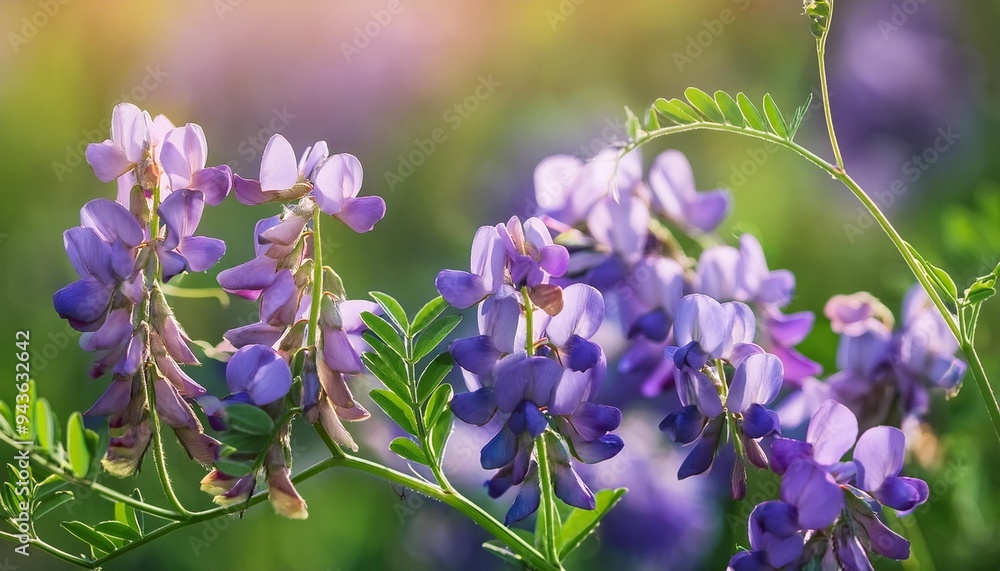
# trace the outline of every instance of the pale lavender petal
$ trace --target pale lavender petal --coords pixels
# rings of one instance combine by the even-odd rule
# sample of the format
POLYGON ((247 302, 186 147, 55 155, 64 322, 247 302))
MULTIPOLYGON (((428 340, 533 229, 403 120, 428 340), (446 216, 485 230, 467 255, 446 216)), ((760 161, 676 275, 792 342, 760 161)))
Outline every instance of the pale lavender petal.
POLYGON ((490 292, 484 286, 482 278, 471 273, 454 270, 443 270, 436 276, 435 286, 444 299, 451 305, 459 309, 466 309, 482 301, 490 292))
POLYGON ((274 191, 266 193, 262 190, 260 181, 246 179, 238 175, 233 175, 233 187, 238 201, 246 205, 255 205, 265 203, 275 198, 274 191))
POLYGON ((92 228, 82 227, 74 227, 65 231, 63 235, 64 247, 71 263, 77 273, 81 277, 93 276, 102 282, 111 282, 111 249, 92 228))
POLYGON ((717 354, 726 341, 726 337, 729 330, 727 326, 726 311, 720 303, 709 296, 698 294, 694 294, 684 297, 680 302, 674 324, 674 335, 678 346, 684 346, 696 340, 703 351, 709 354, 717 354))
POLYGON ((231 169, 225 165, 201 169, 194 172, 189 184, 191 189, 201 191, 205 196, 205 202, 210 205, 219 205, 228 194, 233 185, 233 175, 231 169))
POLYGON ((696 192, 693 172, 690 164, 681 151, 673 150, 667 150, 656 157, 649 173, 649 187, 667 218, 677 221, 683 221, 685 212, 684 207, 696 192))
POLYGON ((573 284, 566 287, 563 291, 563 308, 560 313, 551 318, 546 329, 549 340, 559 347, 566 344, 573 334, 588 339, 596 333, 603 321, 605 310, 604 298, 597 289, 585 284, 573 284))
POLYGON ((833 400, 827 400, 813 415, 807 431, 806 441, 814 446, 814 458, 820 465, 831 465, 839 462, 844 455, 854 444, 857 438, 858 430, 857 420, 852 412, 844 405, 833 400))
POLYGON ((834 521, 843 508, 843 493, 840 487, 825 469, 811 461, 800 461, 791 465, 783 476, 780 491, 781 500, 798 508, 798 521, 801 529, 824 529, 834 521))
POLYGON ((188 269, 194 272, 201 272, 207 270, 215 265, 225 253, 226 247, 224 241, 215 238, 200 236, 189 236, 182 239, 176 251, 186 259, 188 269))
POLYGON ((344 204, 346 199, 356 197, 361 187, 363 178, 363 171, 360 161, 352 155, 344 153, 331 156, 321 165, 314 175, 314 196, 317 204, 322 211, 330 215, 335 215, 339 213, 344 204))
POLYGON ((480 277, 486 291, 495 292, 503 282, 505 258, 503 241, 496 227, 490 226, 482 226, 477 231, 474 237, 471 252, 470 271, 480 277))
POLYGON ((645 204, 637 196, 623 197, 620 202, 609 196, 594 205, 587 218, 588 229, 597 241, 620 255, 626 260, 633 263, 638 261, 645 248, 650 220, 650 214, 645 204))
POLYGON ((718 353, 710 353, 716 358, 729 356, 735 346, 750 343, 754 340, 756 332, 756 319, 750 307, 741 302, 729 302, 721 304, 726 318, 724 322, 731 325, 729 333, 718 353))
POLYGON ((755 354, 748 357, 736 368, 727 399, 727 408, 732 412, 744 412, 752 404, 768 404, 776 397, 781 388, 783 379, 783 373, 781 361, 773 355, 767 354, 755 354))
POLYGON ((85 154, 87 162, 91 166, 96 177, 103 182, 110 182, 121 176, 134 167, 134 163, 127 158, 123 149, 116 145, 109 139, 101 143, 91 143, 87 146, 85 154))
POLYGON ((252 299, 256 298, 258 293, 272 283, 275 278, 277 260, 266 257, 257 257, 247 262, 221 272, 217 275, 217 280, 221 287, 231 293, 252 299))
POLYGON ((128 247, 135 247, 144 241, 145 237, 144 231, 135 218, 126 208, 114 201, 103 199, 94 199, 85 204, 81 211, 81 222, 83 226, 93 228, 108 243, 120 240, 128 247))
POLYGON ((736 298, 737 282, 737 267, 739 259, 739 252, 731 246, 716 246, 703 250, 697 265, 697 277, 696 290, 713 298, 721 300, 727 300, 736 298))
POLYGON ((367 196, 358 198, 346 197, 336 215, 336 217, 357 233, 364 233, 372 230, 377 222, 384 217, 386 210, 386 204, 380 196, 367 196))
POLYGON ((906 445, 905 437, 902 431, 895 427, 883 426, 877 426, 867 430, 858 440, 853 455, 854 462, 857 466, 857 475, 859 487, 866 491, 873 492, 879 489, 887 478, 898 476, 902 468, 906 445))
POLYGON ((261 345, 272 346, 279 340, 285 329, 284 327, 277 327, 261 322, 256 322, 248 325, 228 330, 223 336, 229 342, 238 349, 248 345, 252 345, 257 344, 261 345))
MULTIPOLYGON (((564 208, 570 196, 575 189, 573 184, 583 167, 583 163, 578 158, 568 155, 553 155, 542 160, 536 167, 534 171, 534 177, 535 199, 540 209, 545 212, 556 212, 564 208)), ((575 223, 575 220, 566 220, 567 223, 575 223)))
POLYGON ((134 104, 125 102, 116 105, 112 113, 111 138, 118 146, 122 148, 127 158, 134 163, 138 162, 141 157, 150 126, 148 116, 134 104))
POLYGON ((298 165, 298 169, 301 175, 308 179, 312 179, 315 167, 329 156, 329 149, 327 143, 321 140, 316 142, 313 146, 309 147, 306 151, 300 158, 298 165))
POLYGON ((776 312, 768 316, 765 322, 765 329, 773 342, 786 347, 794 346, 804 340, 812 329, 814 323, 815 315, 808 310, 791 314, 784 314, 776 312))
POLYGON ((358 374, 364 369, 359 356, 352 346, 347 334, 341 328, 323 327, 322 332, 322 346, 323 358, 329 368, 334 371, 346 374, 358 374))
POLYGON ((713 232, 725 218, 728 213, 732 202, 730 193, 723 189, 695 194, 686 206, 684 216, 688 224, 704 232, 713 232))
POLYGON ((341 328, 349 334, 353 334, 360 333, 368 329, 367 325, 362 321, 361 316, 362 312, 368 312, 380 316, 383 312, 381 308, 377 303, 363 300, 347 300, 340 302, 337 306, 340 312, 341 320, 341 328))
POLYGON ((298 172, 297 163, 294 151, 290 143, 281 134, 275 134, 269 140, 262 154, 260 173, 260 187, 263 192, 285 190, 289 189, 298 182, 298 172))

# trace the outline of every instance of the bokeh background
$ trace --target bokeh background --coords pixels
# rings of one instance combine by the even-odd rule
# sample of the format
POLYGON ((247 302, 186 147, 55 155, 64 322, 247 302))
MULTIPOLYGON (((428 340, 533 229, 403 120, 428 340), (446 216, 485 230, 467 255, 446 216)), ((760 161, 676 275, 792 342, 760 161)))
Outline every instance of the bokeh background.
MULTIPOLYGON (((154 2, 79 0, 2 0, 0 9, 0 337, 13 345, 15 330, 31 330, 34 377, 60 418, 89 405, 105 385, 86 377, 89 357, 51 307, 51 293, 75 278, 62 249, 61 231, 78 223, 79 206, 96 196, 114 197, 114 187, 97 182, 82 157, 86 143, 106 138, 112 105, 124 99, 175 121, 202 124, 209 140, 210 164, 229 163, 239 175, 255 176, 266 138, 279 131, 299 150, 319 138, 362 159, 366 177, 363 193, 384 196, 389 212, 373 233, 360 236, 331 223, 326 253, 355 297, 373 289, 387 291, 412 308, 434 295, 433 276, 442 267, 464 267, 475 227, 532 212, 532 171, 550 153, 588 156, 625 136, 623 105, 642 109, 658 96, 677 97, 688 85, 758 95, 769 90, 784 110, 799 105, 817 84, 812 37, 796 0, 740 0, 599 2, 595 0, 276 2, 264 0, 178 0, 154 2), (444 129, 445 141, 429 145, 433 130, 444 129)), ((839 0, 829 54, 833 106, 848 167, 876 196, 907 239, 964 283, 993 269, 1000 251, 1000 96, 998 3, 933 0, 839 0), (949 147, 915 170, 911 157, 932 148, 941 133, 951 133, 949 147), (899 196, 883 192, 897 178, 906 184, 899 196)), ((333 471, 301 486, 312 516, 305 522, 282 521, 265 505, 236 518, 188 528, 115 561, 114 569, 499 569, 478 547, 486 535, 447 509, 363 475, 333 471)), ((834 294, 868 290, 896 309, 912 278, 884 235, 864 219, 847 191, 796 157, 738 138, 696 132, 647 147, 646 160, 669 145, 689 155, 701 188, 733 188, 737 206, 722 235, 751 231, 760 237, 772 268, 791 268, 799 280, 793 308, 817 311, 834 294)), ((745 519, 751 506, 728 503, 724 479, 676 483, 677 452, 655 426, 666 411, 658 400, 643 402, 633 394, 623 430, 627 445, 621 456, 587 477, 596 485, 629 485, 633 490, 595 540, 571 563, 575 568, 722 569, 738 543, 746 544, 745 519)), ((905 569, 996 569, 1000 564, 1000 453, 972 378, 956 399, 936 398, 930 419, 936 434, 908 469, 931 483, 931 501, 904 522, 917 556, 905 569)), ((253 221, 274 213, 273 206, 243 207, 232 200, 206 212, 199 233, 224 238, 229 246, 222 268, 250 258, 253 221)), ((226 329, 256 314, 249 303, 179 299, 176 310, 193 337, 217 342, 226 329)), ((107 520, 111 505, 96 501, 71 503, 42 527, 68 551, 82 545, 57 527, 59 519, 107 520)), ((468 481, 473 495, 486 474, 475 466, 477 434, 460 431, 447 467, 468 481)), ((980 321, 979 345, 989 374, 1000 379, 997 302, 980 321)), ((179 460, 180 449, 170 443, 175 479, 187 503, 208 506, 196 483, 204 472, 179 460)), ((832 369, 836 338, 822 316, 803 350, 832 369)), ((4 543, 0 557, 6 569, 60 569, 60 564, 37 550, 26 560, 4 543)), ((363 453, 376 458, 390 435, 378 416, 362 428, 363 453)), ((822 119, 816 112, 801 129, 800 140, 828 155, 822 119)), ((0 398, 13 397, 13 348, 0 351, 0 398)), ((321 447, 306 436, 295 439, 299 468, 321 458, 321 447)), ((207 365, 192 374, 212 391, 223 392, 219 366, 207 365)), ((111 482, 125 491, 140 485, 155 499, 157 488, 150 468, 137 481, 111 482)), ((749 497, 774 495, 773 480, 755 475, 749 497)), ((212 275, 187 277, 185 286, 211 286, 212 275)), ((511 498, 487 504, 501 515, 511 498)), ((877 569, 900 569, 896 562, 876 561, 877 569)))

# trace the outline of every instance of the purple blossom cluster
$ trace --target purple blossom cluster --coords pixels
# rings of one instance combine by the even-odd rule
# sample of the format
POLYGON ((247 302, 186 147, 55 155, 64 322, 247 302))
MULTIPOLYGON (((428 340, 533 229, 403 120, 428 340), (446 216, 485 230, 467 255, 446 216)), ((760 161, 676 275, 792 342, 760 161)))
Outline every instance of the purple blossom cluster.
POLYGON ((90 374, 96 378, 111 373, 111 385, 86 414, 109 417, 111 437, 102 466, 121 478, 135 473, 153 437, 150 399, 159 420, 172 428, 191 457, 207 466, 215 466, 201 484, 224 506, 244 500, 254 491, 256 473, 227 474, 245 458, 261 455, 273 506, 286 517, 306 518, 306 505, 288 478, 288 424, 276 424, 276 436, 264 450, 239 450, 227 444, 228 407, 237 404, 260 408, 276 422, 285 414, 293 380, 292 364, 299 357, 302 383, 298 405, 309 420, 321 425, 336 443, 354 449, 358 448, 341 422, 367 419, 369 413, 355 401, 344 377, 362 373, 362 311, 380 311, 375 303, 346 300, 342 282, 331 267, 316 267, 314 247, 306 238, 317 211, 337 217, 356 232, 368 232, 385 213, 385 203, 380 197, 358 197, 362 179, 361 163, 350 154, 329 155, 325 141, 314 144, 296 161, 290 144, 278 134, 270 140, 262 158, 260 181, 234 176, 228 166, 206 167, 207 145, 202 128, 193 124, 176 127, 163 115, 154 117, 127 102, 114 108, 110 140, 89 145, 86 156, 99 180, 118 184, 118 200, 95 199, 81 209, 81 225, 64 232, 66 251, 80 279, 54 293, 54 309, 82 334, 81 347, 98 355, 90 374), (279 215, 261 220, 254 231, 255 259, 220 273, 217 280, 230 293, 259 301, 259 322, 227 331, 221 350, 230 353, 225 378, 230 394, 221 399, 210 395, 180 367, 199 364, 190 339, 172 314, 161 285, 184 272, 202 272, 216 265, 226 250, 222 240, 195 235, 206 204, 219 205, 235 184, 237 198, 246 205, 275 201, 291 202, 279 215), (192 404, 201 407, 211 427, 221 432, 222 442, 206 434, 192 404), (323 293, 320 307, 312 308, 312 293, 317 285, 323 293), (310 317, 314 317, 317 331, 309 332, 310 317))
POLYGON ((750 550, 737 553, 729 563, 732 571, 761 571, 814 566, 819 569, 871 570, 869 553, 900 560, 909 558, 909 542, 889 529, 883 520, 882 507, 889 507, 904 514, 928 500, 928 485, 922 480, 900 476, 905 452, 905 436, 897 427, 879 426, 868 429, 858 438, 858 421, 847 407, 829 399, 812 415, 805 442, 778 437, 772 445, 772 469, 781 476, 780 500, 761 503, 752 512, 749 522, 750 550), (853 447, 852 460, 842 461, 844 455, 853 447))
POLYGON ((622 422, 619 409, 592 402, 607 370, 603 348, 591 340, 604 319, 604 300, 600 292, 587 284, 573 284, 564 289, 550 282, 564 274, 570 257, 565 247, 553 244, 549 231, 539 218, 530 218, 523 223, 514 216, 505 224, 481 227, 476 233, 471 253, 471 271, 443 270, 436 278, 436 287, 448 303, 462 309, 478 304, 479 336, 456 340, 449 348, 465 377, 470 392, 454 395, 450 405, 457 418, 480 427, 498 415, 505 418, 502 428, 481 450, 481 467, 497 471, 487 483, 489 495, 497 498, 513 486, 522 486, 505 519, 508 525, 535 513, 540 504, 540 471, 533 455, 547 454, 555 495, 570 505, 585 509, 595 508, 595 496, 574 470, 571 459, 593 464, 614 457, 623 448, 623 440, 611 433, 622 422))
POLYGON ((118 183, 118 200, 94 199, 81 208, 81 225, 63 233, 67 254, 80 279, 57 291, 52 299, 56 310, 73 328, 83 332, 79 345, 98 357, 90 373, 95 378, 111 374, 111 385, 85 414, 109 417, 111 436, 103 464, 109 473, 123 478, 135 472, 152 438, 146 386, 151 383, 158 418, 172 428, 191 457, 209 466, 219 457, 219 442, 206 435, 189 402, 207 392, 179 367, 200 364, 189 346, 190 340, 174 317, 158 284, 186 271, 203 271, 215 265, 226 251, 222 240, 194 235, 206 204, 218 204, 229 192, 232 174, 226 166, 206 168, 207 144, 200 126, 189 124, 178 128, 162 115, 155 118, 131 104, 121 103, 113 109, 111 139, 87 146, 87 159, 100 181, 118 183))
MULTIPOLYGON (((263 151, 259 181, 235 177, 236 198, 247 205, 275 201, 295 201, 284 208, 282 214, 259 220, 254 231, 255 258, 219 273, 218 282, 227 292, 259 302, 259 321, 227 331, 224 335, 227 348, 236 351, 228 364, 226 376, 230 394, 224 398, 204 397, 201 401, 214 426, 224 430, 227 404, 247 404, 262 408, 277 420, 284 413, 284 397, 290 392, 292 376, 290 367, 299 351, 302 355, 300 408, 310 422, 319 422, 333 441, 354 451, 358 448, 342 421, 363 421, 371 415, 355 399, 344 377, 363 373, 360 355, 367 347, 360 337, 366 327, 359 316, 364 312, 380 313, 377 303, 347 299, 340 277, 328 266, 317 269, 309 225, 317 211, 339 218, 355 232, 369 232, 385 213, 385 202, 379 197, 357 197, 363 180, 361 163, 350 154, 329 155, 327 144, 321 140, 306 150, 297 162, 290 144, 281 135, 273 135, 263 151), (309 324, 311 314, 316 311, 318 331, 312 332, 315 343, 310 342, 309 324), (320 307, 314 309, 312 291, 317 285, 323 290, 320 307)), ((298 519, 307 517, 306 505, 289 478, 287 434, 270 444, 263 463, 272 502, 281 515, 298 519)), ((214 495, 216 502, 225 505, 244 501, 254 490, 256 473, 234 476, 217 467, 203 481, 203 490, 214 495)))

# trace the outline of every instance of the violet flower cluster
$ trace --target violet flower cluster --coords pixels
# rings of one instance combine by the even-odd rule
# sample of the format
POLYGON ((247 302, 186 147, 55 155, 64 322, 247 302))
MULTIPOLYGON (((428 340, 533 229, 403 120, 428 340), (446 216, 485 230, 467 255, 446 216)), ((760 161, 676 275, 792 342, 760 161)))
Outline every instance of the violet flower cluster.
POLYGON ((367 419, 369 413, 355 401, 344 377, 362 373, 362 311, 380 311, 375 303, 347 300, 340 277, 328 266, 317 267, 315 244, 307 239, 319 212, 336 217, 357 232, 368 232, 385 214, 385 203, 380 197, 358 197, 363 173, 358 159, 349 154, 329 155, 325 141, 314 144, 297 162, 290 144, 278 134, 271 138, 262 157, 260 181, 234 177, 228 166, 206 167, 207 145, 202 129, 193 123, 178 128, 162 115, 155 117, 126 102, 114 108, 110 140, 88 145, 87 158, 99 180, 118 183, 118 200, 95 199, 81 209, 81 225, 64 232, 65 249, 80 279, 54 293, 54 309, 82 334, 80 346, 98 355, 91 376, 111 375, 111 385, 86 414, 109 417, 111 436, 102 466, 119 478, 135 473, 155 434, 156 419, 171 427, 191 457, 212 469, 201 484, 223 506, 246 500, 254 491, 258 467, 265 471, 272 503, 280 514, 294 518, 306 518, 306 505, 290 481, 289 408, 294 377, 302 378, 295 403, 310 422, 319 423, 335 443, 353 449, 358 448, 341 422, 367 419), (195 235, 206 204, 219 205, 234 185, 238 200, 246 204, 291 200, 280 215, 260 220, 254 232, 255 259, 220 273, 217 280, 228 292, 259 301, 259 322, 227 331, 221 351, 230 353, 225 377, 230 394, 220 399, 210 395, 180 367, 199 364, 189 338, 173 315, 161 285, 181 273, 204 271, 216 265, 226 250, 222 240, 195 235), (230 430, 231 416, 237 412, 235 405, 262 409, 270 420, 274 435, 247 435, 230 430), (199 405, 222 442, 206 434, 192 404, 199 405), (312 307, 315 292, 322 293, 320 305, 312 307))
POLYGON ((772 444, 772 469, 781 476, 780 500, 761 503, 752 512, 749 523, 750 550, 737 553, 729 564, 733 571, 760 571, 813 566, 818 569, 871 570, 870 553, 902 561, 909 557, 909 542, 889 529, 884 521, 883 506, 905 513, 928 500, 928 485, 922 480, 900 476, 905 452, 905 436, 898 428, 886 426, 871 427, 858 438, 858 421, 847 407, 829 399, 812 415, 805 442, 779 438, 772 444), (841 461, 851 447, 855 449, 851 461, 841 461))
POLYGON ((108 416, 111 436, 102 466, 110 473, 121 478, 135 473, 152 437, 149 409, 153 398, 158 417, 173 429, 189 456, 208 466, 218 459, 219 442, 206 435, 189 402, 207 392, 179 367, 199 364, 189 345, 190 341, 170 310, 158 284, 184 271, 204 271, 217 263, 226 250, 222 240, 194 235, 206 204, 219 204, 230 191, 232 172, 225 166, 206 168, 207 144, 201 128, 193 123, 178 128, 162 115, 155 117, 125 102, 114 107, 110 140, 89 145, 85 154, 96 176, 104 182, 117 182, 118 200, 94 199, 81 208, 81 225, 63 233, 67 254, 80 279, 57 291, 52 299, 56 310, 74 329, 84 332, 79 343, 84 350, 98 354, 90 375, 96 379, 110 373, 111 385, 86 414, 90 416, 108 416))
POLYGON ((541 500, 541 471, 532 455, 547 454, 555 495, 571 506, 593 510, 596 498, 574 470, 571 459, 593 464, 614 457, 623 447, 622 439, 611 433, 622 422, 619 409, 592 402, 607 370, 603 349, 591 340, 604 319, 604 299, 595 288, 581 283, 562 288, 550 282, 565 273, 570 256, 565 248, 553 243, 547 227, 537 217, 522 222, 514 216, 507 223, 479 228, 472 246, 471 271, 444 270, 437 275, 436 286, 448 304, 464 309, 478 304, 479 335, 452 342, 450 350, 465 377, 470 392, 454 395, 450 406, 457 417, 470 424, 482 426, 499 414, 505 419, 502 429, 480 451, 482 468, 498 471, 486 484, 491 497, 498 497, 515 485, 521 488, 506 516, 507 525, 522 520, 537 510, 541 500))
MULTIPOLYGON (((254 259, 219 273, 218 282, 227 292, 259 302, 259 321, 227 331, 223 337, 235 353, 228 364, 226 379, 231 394, 220 400, 210 396, 201 400, 215 427, 224 429, 228 404, 247 404, 261 408, 278 422, 283 416, 292 378, 291 366, 301 351, 301 392, 297 404, 310 422, 319 422, 333 441, 354 451, 358 448, 342 421, 362 421, 370 415, 355 399, 344 377, 363 373, 360 353, 367 349, 360 335, 366 328, 359 315, 363 312, 380 312, 377 303, 347 299, 340 277, 328 265, 317 270, 315 243, 305 239, 312 231, 309 226, 317 211, 339 218, 355 232, 367 232, 385 215, 385 202, 379 197, 357 197, 362 183, 362 166, 356 157, 348 154, 329 155, 327 144, 322 140, 306 150, 297 162, 291 145, 279 134, 269 140, 262 157, 259 181, 235 177, 236 198, 247 205, 275 201, 296 201, 284 208, 282 214, 259 220, 254 231, 254 259), (313 307, 314 287, 322 289, 321 307, 313 307), (318 331, 308 332, 311 315, 315 314, 318 331)), ((307 517, 307 506, 290 480, 288 426, 279 426, 279 437, 268 446, 263 464, 271 500, 279 514, 298 519, 307 517)), ((245 500, 254 491, 256 474, 228 474, 225 467, 217 467, 203 479, 203 490, 214 495, 217 503, 227 505, 245 500)), ((246 458, 254 458, 260 450, 243 451, 246 458)), ((241 458, 239 450, 231 458, 241 458)))

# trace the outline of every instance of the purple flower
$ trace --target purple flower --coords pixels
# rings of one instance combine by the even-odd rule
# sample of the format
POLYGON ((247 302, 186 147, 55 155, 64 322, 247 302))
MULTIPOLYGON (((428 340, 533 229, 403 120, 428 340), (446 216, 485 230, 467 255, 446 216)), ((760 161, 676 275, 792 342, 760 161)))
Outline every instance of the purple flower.
POLYGON ((858 441, 852 458, 857 468, 857 480, 859 488, 872 494, 875 499, 882 504, 900 511, 910 511, 928 499, 929 492, 927 484, 922 480, 904 477, 898 477, 903 465, 906 444, 903 432, 895 427, 879 426, 867 430, 858 441))
POLYGON ((151 120, 148 114, 131 103, 120 103, 113 109, 111 127, 111 138, 99 143, 89 143, 86 152, 86 158, 98 179, 104 182, 111 182, 137 166, 148 146, 148 142, 151 120))
POLYGON ((504 251, 504 244, 496 227, 482 225, 476 233, 473 242, 471 253, 470 272, 454 270, 441 270, 435 281, 435 286, 449 304, 461 310, 477 304, 488 296, 495 293, 504 282, 504 273, 507 262, 504 251))
POLYGON ((226 379, 230 392, 229 400, 261 406, 269 404, 285 396, 291 387, 291 372, 287 364, 273 349, 260 345, 251 345, 238 350, 229 361, 226 368, 226 379))
POLYGON ((232 186, 232 172, 226 164, 216 167, 206 168, 208 149, 207 142, 202 128, 195 124, 189 123, 185 126, 170 130, 166 135, 160 150, 159 159, 169 183, 169 189, 175 192, 186 189, 203 192, 205 202, 211 205, 219 205, 228 194, 232 186))
POLYGON ((312 196, 320 210, 339 219, 355 231, 360 233, 372 230, 375 224, 384 217, 386 206, 382 197, 358 197, 363 178, 362 167, 357 158, 349 154, 328 155, 326 142, 320 141, 306 151, 297 162, 291 145, 283 136, 276 134, 269 139, 262 156, 259 180, 250 180, 235 176, 234 182, 237 198, 245 204, 252 205, 279 200, 294 200, 312 192, 312 196))
POLYGON ((748 524, 748 531, 751 550, 738 553, 730 560, 729 569, 737 571, 777 570, 796 562, 803 552, 804 540, 797 524, 797 515, 795 507, 780 501, 767 501, 756 506, 750 516, 748 524))
MULTIPOLYGON (((81 227, 69 229, 64 234, 64 244, 72 265, 81 279, 61 289, 54 294, 53 301, 57 313, 79 331, 94 331, 99 328, 110 309, 113 297, 122 285, 136 277, 134 249, 143 241, 143 230, 133 216, 119 204, 105 199, 94 199, 81 208, 81 227)), ((131 293, 128 287, 120 293, 131 293)))
POLYGON ((727 215, 731 205, 731 197, 727 190, 718 190, 703 192, 697 192, 691 165, 681 151, 669 150, 662 153, 655 159, 649 174, 649 185, 660 211, 669 219, 687 228, 706 233, 714 231, 727 215))
POLYGON ((205 203, 205 194, 196 190, 180 190, 172 193, 161 202, 158 212, 167 228, 165 238, 157 250, 158 256, 163 267, 163 278, 166 282, 174 276, 186 271, 200 272, 209 269, 217 263, 225 252, 225 243, 219 239, 193 235, 200 221, 205 203))

